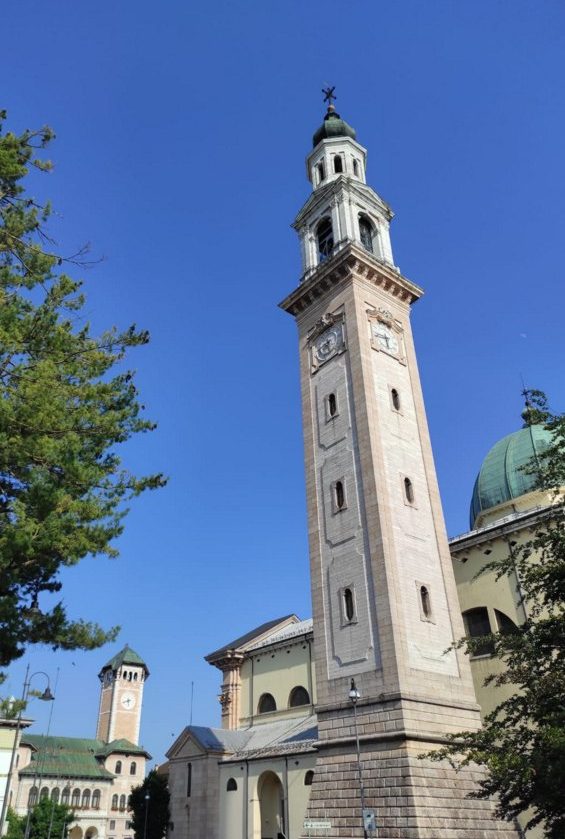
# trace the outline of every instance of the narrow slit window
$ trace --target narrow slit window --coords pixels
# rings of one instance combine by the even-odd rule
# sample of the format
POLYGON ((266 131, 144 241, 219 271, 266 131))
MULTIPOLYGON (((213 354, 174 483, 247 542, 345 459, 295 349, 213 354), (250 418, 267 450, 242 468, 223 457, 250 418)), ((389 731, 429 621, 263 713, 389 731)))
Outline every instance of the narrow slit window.
POLYGON ((341 510, 345 508, 345 495, 343 483, 342 481, 336 481, 334 488, 336 510, 341 510))
POLYGON ((343 590, 343 604, 344 614, 346 621, 351 622, 353 619, 355 614, 353 593, 350 587, 343 590))
POLYGON ((188 762, 187 767, 187 780, 186 797, 190 797, 191 796, 192 774, 192 764, 188 762))
POLYGON ((410 504, 414 504, 414 497, 415 499, 413 485, 409 478, 404 478, 404 489, 406 501, 410 504))
POLYGON ((400 401, 400 397, 398 392, 395 388, 391 388, 391 398, 393 407, 395 411, 400 411, 401 404, 400 401))
POLYGON ((358 176, 359 174, 359 168, 358 163, 356 159, 353 159, 353 172, 355 176, 358 176))
POLYGON ((336 155, 334 158, 334 172, 337 173, 342 173, 343 171, 343 164, 342 159, 340 155, 336 155))
POLYGON ((328 414, 331 419, 337 415, 337 399, 335 393, 330 393, 328 396, 328 414))
POLYGON ((422 612, 423 616, 427 619, 431 617, 431 605, 429 591, 426 586, 422 585, 420 588, 420 595, 422 612))
POLYGON ((121 774, 122 770, 122 763, 119 759, 116 763, 115 772, 115 774, 121 774))

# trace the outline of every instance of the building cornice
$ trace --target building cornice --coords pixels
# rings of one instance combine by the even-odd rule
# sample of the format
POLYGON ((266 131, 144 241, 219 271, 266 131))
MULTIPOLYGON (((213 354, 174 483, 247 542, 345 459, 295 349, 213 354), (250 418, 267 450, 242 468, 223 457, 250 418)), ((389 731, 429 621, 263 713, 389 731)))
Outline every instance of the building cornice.
POLYGON ((449 546, 452 554, 457 554, 494 539, 503 537, 511 533, 528 528, 533 527, 554 515, 556 510, 552 507, 544 506, 521 513, 509 515, 479 529, 467 532, 449 539, 449 546))
POLYGON ((403 276, 397 269, 383 262, 355 243, 348 241, 336 245, 337 251, 330 259, 318 266, 310 276, 279 304, 280 308, 295 316, 299 315, 326 293, 338 285, 354 278, 359 278, 386 291, 400 301, 410 305, 418 300, 424 293, 422 289, 403 276))

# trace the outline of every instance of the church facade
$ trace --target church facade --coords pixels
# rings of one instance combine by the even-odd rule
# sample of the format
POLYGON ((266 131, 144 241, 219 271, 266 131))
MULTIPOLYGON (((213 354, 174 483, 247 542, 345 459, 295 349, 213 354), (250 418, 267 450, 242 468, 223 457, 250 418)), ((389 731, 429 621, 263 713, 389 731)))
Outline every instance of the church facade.
POLYGON ((480 727, 480 716, 469 661, 461 651, 448 648, 464 631, 440 501, 410 325, 410 310, 423 291, 395 267, 390 236, 391 208, 366 183, 367 152, 331 103, 306 164, 313 192, 294 222, 300 240, 303 270, 299 286, 279 305, 297 320, 304 429, 313 620, 311 628, 293 616, 259 628, 206 657, 223 675, 221 694, 222 729, 187 727, 168 753, 173 830, 184 839, 205 835, 217 839, 300 839, 314 834, 340 839, 371 835, 384 839, 486 839, 518 836, 513 826, 495 819, 493 802, 468 800, 480 774, 469 769, 458 774, 448 765, 419 759, 421 755, 442 745, 447 734, 480 727), (292 699, 295 687, 306 703, 296 706, 292 699))
POLYGON ((16 772, 11 784, 10 805, 18 815, 25 815, 41 798, 69 805, 77 816, 69 831, 69 839, 133 839, 128 810, 128 798, 132 788, 142 783, 149 754, 138 744, 144 685, 150 671, 137 652, 126 646, 101 668, 99 675, 101 687, 96 739, 34 735, 25 732, 21 734, 16 772))

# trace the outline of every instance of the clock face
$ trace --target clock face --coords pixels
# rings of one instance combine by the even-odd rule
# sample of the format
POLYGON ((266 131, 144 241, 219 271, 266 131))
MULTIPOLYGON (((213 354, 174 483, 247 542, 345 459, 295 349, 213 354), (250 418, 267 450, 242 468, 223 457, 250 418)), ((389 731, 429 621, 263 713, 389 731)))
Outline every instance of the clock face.
POLYGON ((341 351, 344 347, 343 330, 342 324, 335 324, 320 335, 316 340, 314 344, 314 356, 318 364, 322 364, 341 351))
POLYGON ((385 350, 390 353, 396 355, 399 351, 399 341, 397 336, 391 328, 380 320, 372 324, 372 334, 374 339, 380 348, 385 350))
POLYGON ((123 708, 127 710, 133 709, 135 705, 136 699, 134 694, 130 692, 126 692, 121 695, 120 702, 123 708))

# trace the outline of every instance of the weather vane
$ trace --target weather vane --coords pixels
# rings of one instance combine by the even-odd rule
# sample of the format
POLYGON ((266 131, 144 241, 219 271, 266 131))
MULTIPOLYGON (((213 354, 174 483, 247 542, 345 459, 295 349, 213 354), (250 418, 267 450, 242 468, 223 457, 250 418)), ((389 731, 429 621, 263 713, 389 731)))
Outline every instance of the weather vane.
POLYGON ((329 85, 321 90, 324 95, 324 102, 328 102, 328 107, 331 107, 333 104, 332 100, 334 100, 337 98, 334 92, 335 90, 335 86, 329 86, 329 85))

